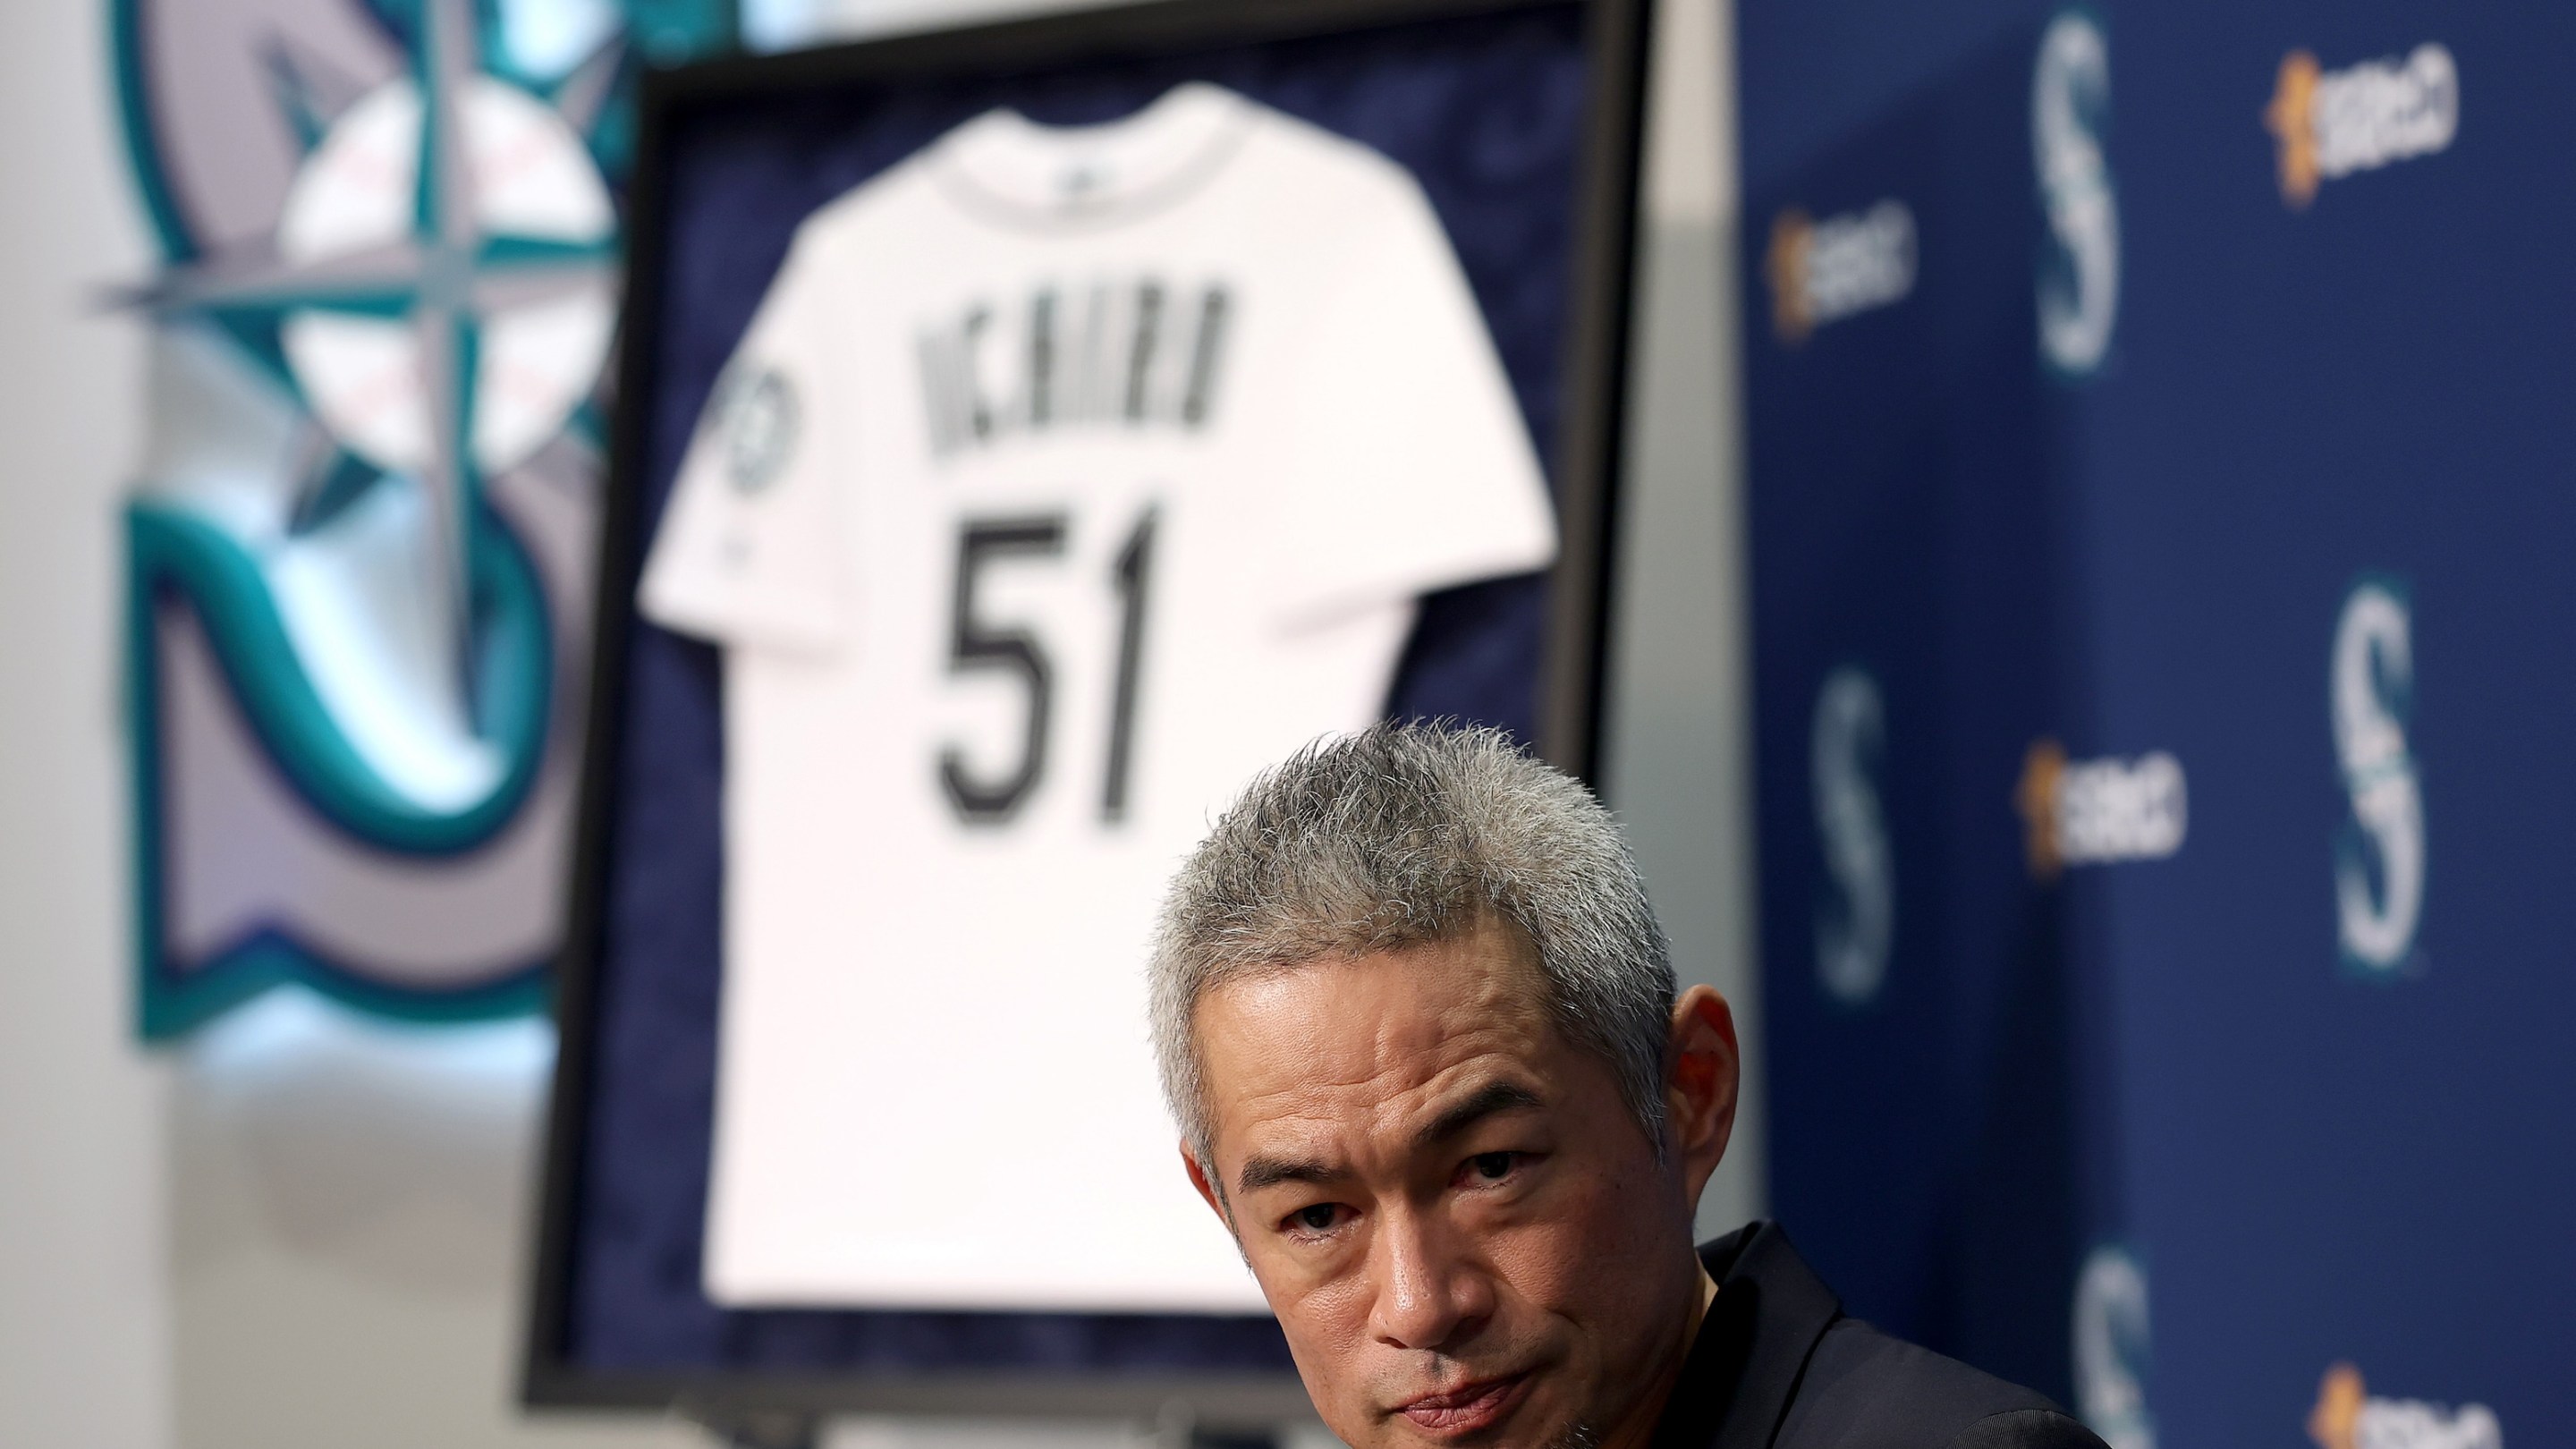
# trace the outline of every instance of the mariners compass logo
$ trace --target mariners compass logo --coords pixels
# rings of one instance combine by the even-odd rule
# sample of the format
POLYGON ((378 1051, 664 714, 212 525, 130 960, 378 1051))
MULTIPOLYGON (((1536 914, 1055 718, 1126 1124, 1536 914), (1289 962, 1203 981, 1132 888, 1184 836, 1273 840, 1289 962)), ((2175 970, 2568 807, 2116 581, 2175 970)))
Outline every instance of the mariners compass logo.
POLYGON ((131 159, 167 265, 129 299, 154 320, 148 447, 128 517, 128 637, 143 1030, 177 1032, 284 979, 404 1015, 456 1017, 526 1008, 557 944, 598 498, 600 392, 614 327, 616 211, 612 182, 628 165, 628 97, 643 57, 688 54, 731 38, 717 0, 114 0, 119 81, 131 159))

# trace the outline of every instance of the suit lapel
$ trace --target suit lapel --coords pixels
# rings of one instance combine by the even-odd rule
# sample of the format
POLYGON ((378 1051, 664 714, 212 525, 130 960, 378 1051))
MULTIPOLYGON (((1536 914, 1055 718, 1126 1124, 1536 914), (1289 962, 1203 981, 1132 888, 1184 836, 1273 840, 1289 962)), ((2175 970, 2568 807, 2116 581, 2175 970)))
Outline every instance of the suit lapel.
POLYGON ((1658 1431, 1656 1449, 1770 1449, 1817 1343, 1841 1313, 1838 1299, 1807 1267, 1775 1223, 1758 1222, 1701 1248, 1702 1261, 1720 1285, 1685 1377, 1658 1431))

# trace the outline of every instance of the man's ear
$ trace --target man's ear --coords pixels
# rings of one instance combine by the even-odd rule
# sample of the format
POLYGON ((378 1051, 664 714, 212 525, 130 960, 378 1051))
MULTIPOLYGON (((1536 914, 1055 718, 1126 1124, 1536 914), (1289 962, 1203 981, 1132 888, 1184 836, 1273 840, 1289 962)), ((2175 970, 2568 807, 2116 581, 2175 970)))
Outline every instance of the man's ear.
POLYGON ((1682 1170, 1688 1202, 1695 1208, 1702 1189, 1723 1156, 1731 1136, 1740 1085, 1741 1059, 1730 1006, 1714 988, 1703 984, 1686 989, 1673 1008, 1667 1051, 1666 1109, 1678 1167, 1682 1170))
POLYGON ((1225 1199, 1217 1186, 1209 1177, 1205 1168, 1186 1142, 1182 1142, 1179 1149, 1188 1176, 1194 1188, 1220 1220, 1230 1234, 1234 1231, 1225 1199))

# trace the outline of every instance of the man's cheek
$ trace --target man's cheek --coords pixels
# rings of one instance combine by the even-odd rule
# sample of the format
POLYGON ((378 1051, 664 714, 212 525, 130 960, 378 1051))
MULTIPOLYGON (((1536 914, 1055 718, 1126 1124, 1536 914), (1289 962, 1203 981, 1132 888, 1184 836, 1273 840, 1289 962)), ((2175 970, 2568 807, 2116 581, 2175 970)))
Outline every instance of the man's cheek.
POLYGON ((1597 1267, 1604 1261, 1636 1253, 1642 1245, 1663 1242, 1655 1216, 1645 1206, 1654 1201, 1654 1184, 1614 1170, 1568 1178, 1558 1185, 1559 1194, 1542 1220, 1564 1240, 1566 1253, 1597 1267))
POLYGON ((1284 1317, 1290 1304, 1313 1304, 1318 1310, 1333 1300, 1344 1279, 1343 1266, 1336 1257, 1318 1252, 1296 1250, 1275 1238, 1248 1244, 1244 1257, 1274 1311, 1284 1317))
POLYGON ((1601 1245, 1593 1240, 1585 1217, 1552 1215, 1531 1218, 1497 1229, 1486 1236, 1485 1253, 1507 1295, 1540 1309, 1553 1309, 1581 1294, 1586 1284, 1597 1282, 1601 1245))
POLYGON ((1367 1308, 1365 1299, 1349 1282, 1330 1282, 1283 1289, 1264 1277, 1261 1284, 1311 1390, 1341 1389, 1361 1371, 1357 1361, 1367 1341, 1367 1308))
POLYGON ((1287 1307, 1275 1307, 1284 1325, 1290 1321, 1293 1312, 1295 1324, 1318 1349, 1342 1357, 1356 1352, 1366 1344, 1371 1300, 1367 1283, 1354 1278, 1337 1278, 1318 1283, 1290 1299, 1287 1307))

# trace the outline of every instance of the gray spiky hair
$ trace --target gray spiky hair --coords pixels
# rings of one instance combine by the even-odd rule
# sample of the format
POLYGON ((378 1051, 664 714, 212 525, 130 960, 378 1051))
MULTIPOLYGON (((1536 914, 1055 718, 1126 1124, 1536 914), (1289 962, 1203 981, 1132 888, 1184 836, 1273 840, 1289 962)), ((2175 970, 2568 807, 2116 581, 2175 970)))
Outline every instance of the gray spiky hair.
POLYGON ((1429 723, 1390 725, 1316 742, 1255 780, 1182 865, 1167 892, 1150 968, 1151 1028, 1165 1095, 1191 1152, 1211 1171, 1211 1123, 1193 1015, 1205 993, 1240 977, 1458 939, 1496 925, 1510 932, 1534 965, 1552 1017, 1568 1041, 1608 1064, 1631 1111, 1661 1154, 1666 1041, 1676 986, 1667 946, 1616 822, 1581 783, 1528 756, 1498 730, 1429 723))

